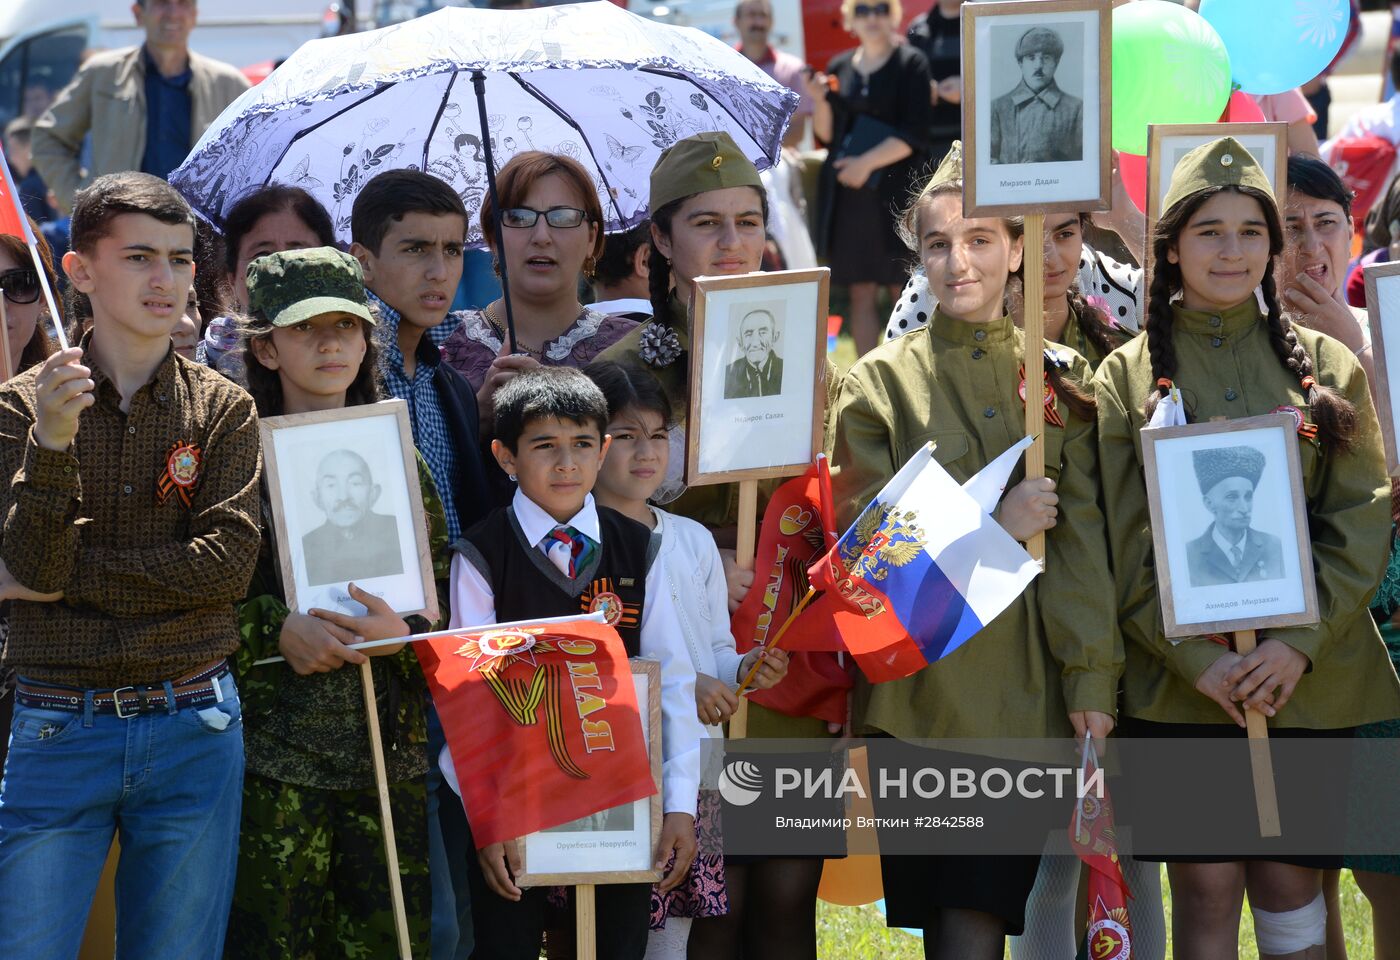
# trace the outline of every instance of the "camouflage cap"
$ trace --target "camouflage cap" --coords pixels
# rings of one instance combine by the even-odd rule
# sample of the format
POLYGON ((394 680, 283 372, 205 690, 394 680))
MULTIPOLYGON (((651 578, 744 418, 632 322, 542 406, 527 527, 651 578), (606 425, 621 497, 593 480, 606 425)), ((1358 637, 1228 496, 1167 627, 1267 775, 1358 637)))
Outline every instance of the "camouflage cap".
POLYGON ((1199 146, 1185 154, 1174 169, 1162 209, 1167 211, 1189 196, 1205 189, 1221 186, 1244 186, 1259 189, 1276 201, 1274 192, 1263 169, 1243 145, 1232 137, 1224 137, 1199 146))
POLYGON ((356 316, 371 324, 375 322, 367 304, 361 266, 355 258, 332 247, 320 247, 279 252, 257 258, 248 265, 246 279, 250 310, 259 314, 275 327, 291 326, 323 314, 341 312, 356 316))
POLYGON ((1249 481, 1252 487, 1257 486, 1265 465, 1265 456, 1253 446, 1236 446, 1192 451, 1193 466, 1202 494, 1207 494, 1218 484, 1224 480, 1235 477, 1241 477, 1249 481))
POLYGON ((749 186, 764 191, 757 169, 738 147, 727 132, 702 133, 677 141, 661 153, 651 173, 649 207, 653 212, 673 201, 701 193, 730 187, 749 186))

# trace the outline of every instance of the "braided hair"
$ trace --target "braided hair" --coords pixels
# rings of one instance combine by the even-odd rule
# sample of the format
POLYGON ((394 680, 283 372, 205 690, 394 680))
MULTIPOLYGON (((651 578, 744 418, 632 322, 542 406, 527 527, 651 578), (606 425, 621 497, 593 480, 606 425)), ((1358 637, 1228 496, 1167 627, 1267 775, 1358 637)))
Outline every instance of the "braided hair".
MULTIPOLYGON (((1071 283, 1067 294, 1071 313, 1079 319, 1080 327, 1086 337, 1102 354, 1106 355, 1129 341, 1130 336, 1114 325, 1103 311, 1085 298, 1076 277, 1071 283)), ((1089 214, 1079 213, 1081 233, 1090 221, 1089 214)))
POLYGON ((1321 441, 1345 451, 1354 441, 1358 423, 1354 405, 1335 389, 1318 384, 1314 376, 1313 361, 1279 306, 1274 273, 1276 261, 1283 251, 1284 241, 1278 208, 1271 197, 1256 188, 1244 186, 1218 186, 1202 190, 1178 202, 1158 220, 1152 239, 1153 268, 1146 320, 1147 347, 1152 366, 1154 385, 1144 402, 1144 415, 1149 421, 1158 401, 1167 394, 1178 370, 1172 335, 1174 316, 1170 297, 1184 287, 1179 265, 1171 263, 1167 256, 1193 215, 1215 195, 1229 190, 1255 199, 1264 214, 1270 241, 1269 259, 1260 287, 1266 309, 1266 325, 1272 350, 1286 369, 1297 377, 1306 402, 1311 408, 1321 441))
MULTIPOLYGON (((901 214, 896 224, 897 233, 907 246, 916 253, 919 249, 919 218, 935 197, 950 194, 962 195, 962 180, 951 180, 920 192, 901 214)), ((1091 393, 1066 375, 1058 364, 1050 363, 1045 366, 1047 380, 1057 396, 1062 399, 1071 414, 1082 421, 1091 422, 1096 418, 1096 403, 1091 393)), ((1012 241, 1024 237, 1024 217, 999 218, 1012 241)), ((1025 259, 1024 254, 1021 266, 1008 274, 1008 280, 1022 278, 1025 259)), ((1031 396, 1036 392, 1028 387, 1026 395, 1031 396)), ((1009 313, 1009 306, 1004 301, 1003 310, 1009 313)))

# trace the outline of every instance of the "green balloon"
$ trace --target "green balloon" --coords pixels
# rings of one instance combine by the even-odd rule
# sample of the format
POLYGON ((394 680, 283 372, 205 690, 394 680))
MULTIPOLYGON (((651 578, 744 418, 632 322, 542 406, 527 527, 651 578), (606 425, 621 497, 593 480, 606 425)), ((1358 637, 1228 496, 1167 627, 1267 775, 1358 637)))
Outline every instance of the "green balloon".
POLYGON ((1232 91, 1230 61, 1223 42, 1214 28, 1196 12, 1167 0, 1139 0, 1121 5, 1113 11, 1112 44, 1112 146, 1119 151, 1139 155, 1147 154, 1149 123, 1210 123, 1220 119, 1232 91))

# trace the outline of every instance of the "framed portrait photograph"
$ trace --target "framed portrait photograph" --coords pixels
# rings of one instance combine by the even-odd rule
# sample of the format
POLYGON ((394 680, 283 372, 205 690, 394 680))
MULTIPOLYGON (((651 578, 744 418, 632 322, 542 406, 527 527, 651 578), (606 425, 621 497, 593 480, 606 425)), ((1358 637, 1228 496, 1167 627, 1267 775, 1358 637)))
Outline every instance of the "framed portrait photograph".
POLYGON ((799 475, 806 470, 821 447, 826 392, 825 375, 829 274, 828 268, 699 278, 694 281, 689 410, 686 431, 685 482, 692 485, 799 475))
MULTIPOLYGON (((634 658, 630 663, 656 792, 652 796, 604 810, 571 822, 527 835, 520 841, 521 873, 515 878, 518 886, 565 885, 619 883, 655 883, 661 874, 653 869, 655 848, 659 840, 662 817, 662 749, 660 662, 634 658)), ((585 782, 578 789, 587 789, 585 782)))
POLYGON ((963 144, 965 161, 964 215, 970 217, 1107 210, 1111 195, 1111 17, 1109 0, 1013 0, 962 5, 963 144))
POLYGON ((1390 476, 1400 475, 1400 446, 1397 442, 1397 417, 1400 413, 1400 263, 1383 263, 1367 266, 1364 271, 1365 287, 1376 380, 1375 394, 1390 476))
POLYGON ((1262 416, 1141 431, 1164 636, 1169 638, 1318 623, 1316 589, 1299 460, 1295 418, 1286 412, 1262 416))
POLYGON ((348 595, 348 582, 384 599, 399 615, 421 615, 436 621, 438 611, 426 522, 406 401, 396 399, 345 408, 261 419, 259 426, 280 571, 288 608, 304 613, 313 607, 360 615, 365 609, 348 595))
POLYGON ((1153 226, 1163 213, 1163 202, 1169 190, 1172 174, 1183 157, 1191 150, 1219 138, 1229 136, 1239 141, 1263 169, 1276 195, 1282 202, 1287 182, 1287 124, 1282 122, 1262 123, 1149 124, 1148 182, 1146 219, 1150 238, 1153 226))

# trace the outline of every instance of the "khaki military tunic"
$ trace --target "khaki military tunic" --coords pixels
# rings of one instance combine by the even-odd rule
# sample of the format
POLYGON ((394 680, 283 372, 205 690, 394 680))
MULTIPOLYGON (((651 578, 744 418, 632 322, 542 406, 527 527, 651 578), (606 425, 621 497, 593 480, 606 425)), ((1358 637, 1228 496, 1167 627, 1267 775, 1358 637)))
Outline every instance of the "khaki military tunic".
MULTIPOLYGON (((1066 427, 1045 424, 1046 473, 1059 485, 1059 523, 1047 533, 1047 570, 999 616, 959 649, 906 679, 874 685, 858 679, 854 714, 857 732, 885 732, 905 739, 973 737, 1030 738, 1071 734, 1067 711, 1090 710, 1113 714, 1124 655, 1113 611, 1104 523, 1098 507, 1095 425, 1071 417, 1062 400, 1055 405, 1066 427)), ((936 311, 929 326, 879 346, 854 365, 842 382, 832 430, 833 481, 839 525, 845 527, 912 455, 931 439, 937 444, 936 458, 957 482, 964 482, 1024 435, 1024 407, 1019 395, 1024 336, 1007 317, 985 325, 961 322, 936 311)), ((1087 362, 1072 350, 1056 348, 1070 378, 1086 384, 1090 374, 1087 362)), ((1019 467, 1007 489, 1025 476, 1019 467)))
MULTIPOLYGON (((1349 350, 1326 335, 1295 326, 1299 340, 1313 359, 1315 380, 1344 394, 1358 409, 1358 437, 1347 453, 1299 435, 1300 459, 1317 584, 1320 624, 1261 632, 1308 655, 1313 664, 1271 726, 1320 729, 1344 727, 1400 716, 1400 686, 1367 607, 1386 569, 1390 537, 1389 492, 1379 427, 1362 370, 1349 350)), ((1157 722, 1232 723, 1222 708, 1193 688, 1196 678, 1227 649, 1201 637, 1171 643, 1163 637, 1139 431, 1144 427, 1143 404, 1155 382, 1145 336, 1113 352, 1100 366, 1094 381, 1098 410, 1099 458, 1121 626, 1126 642, 1123 710, 1127 715, 1157 722)), ((1174 308, 1173 343, 1177 359, 1176 379, 1192 421, 1265 415, 1284 405, 1296 407, 1310 424, 1313 420, 1297 378, 1272 351, 1266 324, 1253 301, 1218 315, 1174 308)))

